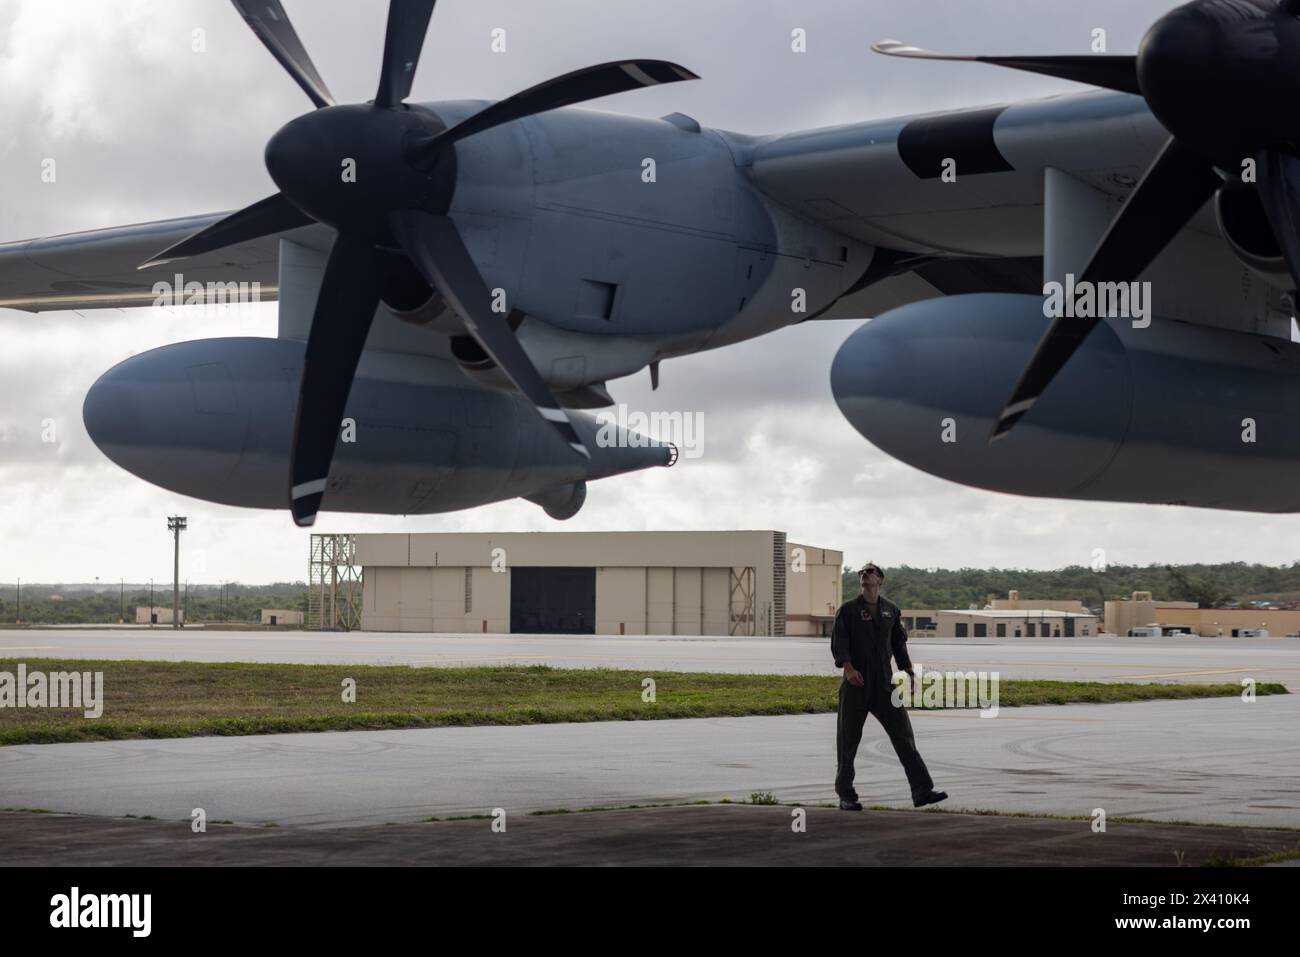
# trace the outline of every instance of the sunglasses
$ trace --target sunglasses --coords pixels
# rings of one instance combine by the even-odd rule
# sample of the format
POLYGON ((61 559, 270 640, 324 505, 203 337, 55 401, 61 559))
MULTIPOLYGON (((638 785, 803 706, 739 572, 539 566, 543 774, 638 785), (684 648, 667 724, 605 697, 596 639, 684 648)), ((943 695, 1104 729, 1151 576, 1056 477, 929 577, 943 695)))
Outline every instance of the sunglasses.
POLYGON ((879 577, 883 577, 882 571, 875 567, 869 567, 860 570, 860 577, 864 577, 870 574, 873 574, 879 577))

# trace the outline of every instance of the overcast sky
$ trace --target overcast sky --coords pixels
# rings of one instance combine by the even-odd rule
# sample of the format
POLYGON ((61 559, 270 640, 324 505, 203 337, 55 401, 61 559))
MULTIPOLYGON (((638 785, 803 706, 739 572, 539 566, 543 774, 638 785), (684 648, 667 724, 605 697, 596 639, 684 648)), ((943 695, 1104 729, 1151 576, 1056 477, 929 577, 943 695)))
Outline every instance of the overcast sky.
MULTIPOLYGON (((805 543, 843 549, 848 560, 927 566, 1055 567, 1088 563, 1099 547, 1111 563, 1236 560, 1287 563, 1295 559, 1300 519, 1174 508, 1036 500, 966 489, 893 461, 858 437, 834 406, 827 379, 831 358, 857 322, 815 322, 725 350, 664 363, 662 389, 652 396, 646 375, 611 384, 616 399, 642 409, 697 409, 703 417, 705 455, 676 467, 592 483, 585 509, 571 522, 555 523, 530 503, 512 502, 426 519, 322 514, 317 531, 475 531, 778 528, 805 543)), ((1093 28, 1106 28, 1111 53, 1133 52, 1146 27, 1173 3, 1155 0, 707 0, 440 0, 412 99, 499 98, 568 70, 625 56, 671 59, 698 72, 702 81, 600 101, 596 107, 650 116, 681 110, 714 127, 760 134, 1044 95, 1079 87, 981 66, 903 63, 870 54, 870 42, 891 37, 940 49, 990 53, 1087 52, 1093 28), (490 52, 490 31, 507 29, 507 54, 490 52), (807 30, 808 53, 789 51, 794 28, 807 30)), ((224 0, 0 0, 0 241, 241 207, 274 191, 261 160, 265 142, 283 122, 307 110, 307 101, 224 0), (57 159, 58 183, 40 184, 40 162, 57 159), (206 30, 206 53, 190 49, 194 29, 206 30)), ((85 391, 104 370, 129 355, 174 341, 228 335, 275 335, 275 306, 264 304, 221 319, 138 310, 32 316, 0 310, 0 581, 169 580, 172 570, 167 514, 188 514, 182 575, 192 581, 299 579, 307 574, 308 532, 295 529, 288 514, 211 505, 159 490, 113 466, 88 440, 79 414, 85 391), (57 442, 39 441, 46 418, 57 426, 57 442)), ((306 45, 339 101, 362 101, 374 95, 387 4, 381 0, 284 0, 306 45)))

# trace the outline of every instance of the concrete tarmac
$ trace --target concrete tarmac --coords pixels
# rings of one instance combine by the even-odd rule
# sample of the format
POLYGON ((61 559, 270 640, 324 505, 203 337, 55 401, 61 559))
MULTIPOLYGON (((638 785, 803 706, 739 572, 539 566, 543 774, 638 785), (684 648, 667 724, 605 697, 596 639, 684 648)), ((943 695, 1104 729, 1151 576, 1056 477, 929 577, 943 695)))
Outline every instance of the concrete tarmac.
POLYGON ((804 808, 803 830, 795 830, 794 808, 734 805, 507 818, 505 832, 493 831, 489 820, 473 820, 320 831, 214 825, 196 834, 187 823, 0 813, 0 846, 5 847, 4 865, 167 866, 561 865, 679 866, 683 865, 1092 866, 1193 866, 1295 850, 1295 832, 1117 823, 1098 834, 1085 822, 919 812, 868 811, 857 815, 821 808, 804 808))
MULTIPOLYGON (((835 674, 827 639, 454 635, 373 633, 221 632, 205 628, 179 632, 161 628, 153 630, 99 629, 0 630, 0 658, 82 658, 440 666, 545 665, 570 668, 606 667, 648 672, 672 671, 790 674, 835 674)), ((1092 638, 1063 639, 914 639, 908 643, 912 659, 928 669, 998 671, 1002 677, 1091 681, 1238 682, 1243 678, 1284 683, 1300 692, 1300 639, 1092 638)))
MULTIPOLYGON (((833 800, 835 715, 788 716, 401 730, 11 746, 0 748, 0 808, 31 808, 104 816, 146 815, 186 822, 197 807, 212 820, 299 827, 334 828, 506 810, 511 814, 546 809, 730 799, 748 801, 752 792, 768 791, 781 801, 812 805, 833 800)), ((913 713, 918 743, 939 788, 952 794, 945 808, 1090 816, 1100 807, 1108 817, 1131 816, 1170 821, 1300 828, 1300 695, 1257 698, 1256 702, 1222 699, 1003 709, 997 718, 980 718, 976 712, 913 713)), ((879 726, 870 718, 859 754, 857 784, 863 803, 911 808, 900 764, 879 726)))

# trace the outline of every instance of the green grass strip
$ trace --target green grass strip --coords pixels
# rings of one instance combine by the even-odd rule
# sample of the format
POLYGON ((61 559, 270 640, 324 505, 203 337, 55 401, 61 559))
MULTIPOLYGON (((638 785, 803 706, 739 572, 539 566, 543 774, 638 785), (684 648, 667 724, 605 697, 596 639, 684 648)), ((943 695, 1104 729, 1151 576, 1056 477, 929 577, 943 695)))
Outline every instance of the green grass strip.
MULTIPOLYGON (((826 713, 836 711, 839 677, 665 672, 604 669, 558 669, 542 666, 459 668, 384 666, 126 661, 25 658, 0 660, 0 671, 15 674, 21 660, 30 672, 104 672, 103 716, 90 720, 74 709, 0 707, 0 745, 86 741, 486 725, 502 725, 826 713), (644 678, 654 678, 654 701, 642 700, 644 678), (344 681, 355 680, 356 702, 344 701, 344 681)), ((1003 680, 999 688, 999 707, 1239 696, 1239 685, 1143 684, 1003 680)), ((1283 684, 1259 684, 1256 695, 1286 694, 1283 684)))

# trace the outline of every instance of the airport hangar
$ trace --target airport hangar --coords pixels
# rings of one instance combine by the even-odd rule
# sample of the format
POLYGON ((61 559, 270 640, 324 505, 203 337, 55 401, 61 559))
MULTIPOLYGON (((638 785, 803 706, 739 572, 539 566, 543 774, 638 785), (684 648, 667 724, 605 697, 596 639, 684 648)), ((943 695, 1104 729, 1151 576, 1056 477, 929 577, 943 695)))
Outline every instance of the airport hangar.
POLYGON ((457 633, 756 636, 827 636, 841 600, 842 552, 788 542, 783 531, 756 531, 354 534, 350 561, 361 568, 360 628, 369 631, 457 633))

